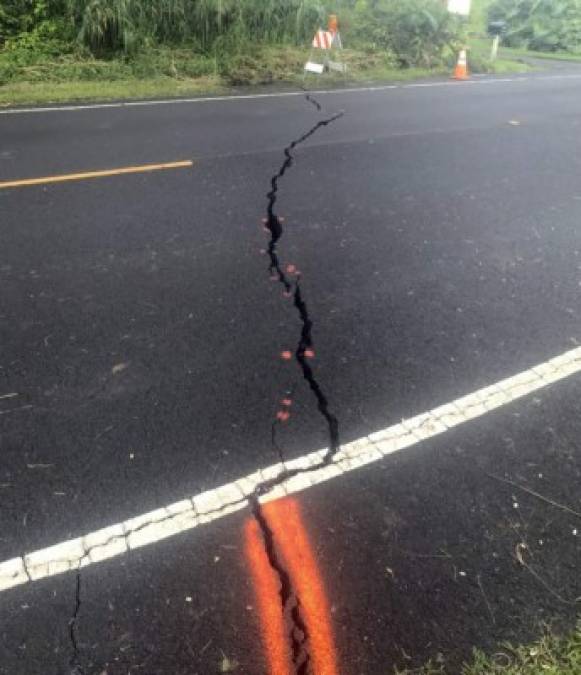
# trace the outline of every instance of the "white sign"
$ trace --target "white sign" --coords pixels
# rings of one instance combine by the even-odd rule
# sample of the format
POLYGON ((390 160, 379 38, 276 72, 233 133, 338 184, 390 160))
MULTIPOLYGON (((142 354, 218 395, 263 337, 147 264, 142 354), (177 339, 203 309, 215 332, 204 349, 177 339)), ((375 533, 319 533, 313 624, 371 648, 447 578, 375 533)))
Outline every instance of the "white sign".
POLYGON ((448 0, 448 10, 449 12, 465 16, 469 16, 471 7, 471 0, 448 0))
POLYGON ((324 71, 324 65, 315 63, 309 61, 305 64, 305 68, 304 69, 309 72, 317 73, 318 74, 322 74, 324 71))

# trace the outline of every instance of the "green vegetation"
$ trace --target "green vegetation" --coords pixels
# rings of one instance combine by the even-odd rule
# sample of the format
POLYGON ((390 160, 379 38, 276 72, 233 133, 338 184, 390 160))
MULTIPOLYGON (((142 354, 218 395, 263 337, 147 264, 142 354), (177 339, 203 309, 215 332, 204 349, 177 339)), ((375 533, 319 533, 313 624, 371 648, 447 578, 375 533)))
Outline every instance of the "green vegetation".
MULTIPOLYGON (((302 82, 302 68, 308 56, 308 50, 289 46, 263 46, 249 56, 241 55, 234 61, 227 77, 220 74, 214 62, 209 62, 207 74, 190 76, 186 73, 201 67, 196 57, 184 56, 181 51, 162 49, 126 62, 115 59, 105 61, 93 59, 81 60, 63 59, 56 63, 41 63, 27 68, 25 81, 14 81, 0 88, 0 106, 86 100, 109 100, 183 96, 227 93, 230 86, 241 84, 262 84, 278 81, 298 84, 302 82)), ((343 57, 350 69, 347 77, 328 74, 323 82, 326 87, 365 82, 406 80, 448 73, 450 68, 397 68, 379 52, 370 54, 363 51, 345 50, 343 57)))
POLYGON ((11 48, 23 47, 41 49, 48 40, 49 50, 82 47, 96 57, 122 53, 130 54, 153 45, 185 45, 204 53, 238 50, 249 42, 256 44, 308 44, 316 27, 325 24, 327 14, 332 11, 340 11, 344 32, 356 41, 378 44, 391 50, 405 63, 415 59, 432 60, 442 56, 442 49, 459 38, 460 22, 448 13, 439 0, 349 0, 330 2, 318 0, 4 0, 0 10, 0 34, 11 48))
POLYGON ((495 0, 489 5, 488 16, 491 21, 506 21, 507 30, 504 40, 505 46, 529 49, 544 52, 556 52, 561 51, 581 53, 581 0, 495 0))
POLYGON ((491 58, 492 38, 480 37, 472 35, 468 39, 468 61, 470 68, 473 72, 491 73, 493 72, 499 74, 513 72, 527 72, 534 69, 521 59, 522 55, 518 53, 513 53, 512 50, 501 50, 497 59, 492 62, 491 58))
POLYGON ((471 33, 486 34, 488 19, 488 9, 492 1, 493 0, 472 0, 471 5, 471 10, 468 28, 471 33))
MULTIPOLYGON (((558 637, 549 631, 534 645, 514 647, 508 644, 503 646, 493 657, 488 657, 480 652, 475 651, 472 663, 464 665, 461 675, 579 675, 581 671, 581 623, 576 631, 567 637, 558 637)), ((451 675, 443 664, 431 662, 422 668, 413 670, 396 671, 396 675, 451 675)))
POLYGON ((502 72, 502 61, 507 62, 512 70, 513 61, 528 57, 541 59, 581 61, 581 36, 578 26, 581 19, 581 2, 566 0, 562 3, 550 1, 546 2, 515 0, 472 0, 472 10, 468 27, 470 48, 480 68, 485 69, 487 59, 490 52, 491 39, 485 39, 489 20, 502 20, 507 22, 507 33, 503 39, 500 51, 501 61, 496 63, 495 72, 502 72), (554 42, 555 16, 560 16, 558 29, 564 28, 562 34, 568 36, 567 47, 554 42), (551 19, 547 20, 546 15, 549 7, 551 19), (531 38, 534 33, 536 38, 531 38))
MULTIPOLYGON (((446 11, 441 0, 267 0, 0 0, 0 105, 93 98, 100 99, 180 95, 220 91, 234 85, 300 81, 314 30, 325 25, 328 12, 339 12, 349 71, 349 81, 399 79, 450 71, 465 36, 466 25, 446 11)), ((491 64, 482 61, 474 64, 474 70, 491 71, 491 64)), ((512 62, 498 63, 498 70, 516 67, 512 62)), ((333 85, 338 78, 326 75, 326 82, 333 85)))
POLYGON ((539 58, 540 59, 562 61, 581 61, 581 52, 579 51, 574 52, 562 51, 548 52, 536 51, 528 49, 518 48, 507 48, 501 48, 500 53, 507 58, 511 59, 525 57, 539 58))

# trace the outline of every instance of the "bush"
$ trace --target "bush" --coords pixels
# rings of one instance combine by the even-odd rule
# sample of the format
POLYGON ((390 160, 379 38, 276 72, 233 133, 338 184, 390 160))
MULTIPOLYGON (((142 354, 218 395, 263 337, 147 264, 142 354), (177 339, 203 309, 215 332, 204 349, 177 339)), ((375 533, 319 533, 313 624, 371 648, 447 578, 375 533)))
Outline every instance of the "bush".
POLYGON ((356 43, 366 43, 374 49, 381 49, 393 54, 402 66, 431 67, 442 63, 449 49, 457 50, 462 37, 462 26, 459 20, 448 12, 439 0, 407 0, 404 4, 398 0, 382 0, 374 5, 362 2, 357 3, 351 22, 350 35, 356 43))
POLYGON ((504 41, 507 46, 516 47, 524 47, 541 51, 556 51, 560 50, 577 51, 581 50, 581 0, 497 0, 489 7, 489 21, 505 21, 508 29, 504 41))
POLYGON ((4 51, 5 57, 10 61, 18 65, 29 65, 64 54, 71 53, 71 44, 61 38, 62 30, 58 23, 51 21, 41 23, 29 32, 22 33, 6 41, 4 51))
POLYGON ((325 25, 328 11, 338 11, 345 44, 357 50, 356 62, 348 64, 353 71, 380 71, 395 67, 430 67, 442 64, 451 48, 455 51, 462 37, 461 23, 446 11, 441 0, 298 0, 0 0, 0 85, 15 79, 31 81, 112 80, 165 76, 175 78, 194 78, 220 74, 232 84, 266 83, 278 79, 293 79, 302 71, 314 30, 325 25))
POLYGON ((16 65, 4 59, 0 61, 0 86, 6 84, 16 77, 18 69, 16 65))
POLYGON ((179 44, 185 41, 195 41, 203 50, 212 51, 217 40, 229 35, 240 42, 249 39, 258 42, 278 43, 303 41, 323 17, 320 3, 315 0, 67 0, 68 14, 77 32, 78 40, 96 54, 116 51, 133 52, 138 49, 148 40, 158 44, 179 44))

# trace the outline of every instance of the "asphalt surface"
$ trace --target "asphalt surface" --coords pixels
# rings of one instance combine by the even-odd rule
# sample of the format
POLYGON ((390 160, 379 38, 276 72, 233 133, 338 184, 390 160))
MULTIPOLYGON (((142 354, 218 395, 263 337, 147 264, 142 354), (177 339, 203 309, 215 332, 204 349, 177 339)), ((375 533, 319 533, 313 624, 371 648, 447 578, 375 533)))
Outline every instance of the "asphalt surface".
MULTIPOLYGON (((0 561, 43 548, 215 487, 277 461, 270 434, 281 396, 292 390, 292 418, 276 432, 287 459, 326 446, 327 428, 297 365, 280 359, 281 350, 295 350, 302 326, 279 284, 270 281, 262 227, 271 180, 284 161, 283 148, 338 110, 345 113, 294 150, 296 161, 279 182, 277 213, 285 218, 280 261, 297 266, 313 327, 315 375, 340 423, 341 440, 350 441, 536 365, 576 346, 580 335, 581 205, 581 71, 560 66, 558 72, 529 77, 319 95, 320 113, 303 96, 0 115, 0 181, 191 159, 191 169, 0 191, 1 375, 0 404, 0 561)), ((573 378, 358 472, 298 495, 326 589, 341 675, 372 675, 437 657, 456 671, 475 645, 493 652, 499 641, 533 639, 543 620, 564 628, 573 625, 579 589, 579 518, 500 479, 507 479, 579 512, 578 378, 573 378)), ((159 674, 268 671, 243 537, 248 511, 82 571, 57 576, 3 592, 0 607, 0 673, 159 674)))

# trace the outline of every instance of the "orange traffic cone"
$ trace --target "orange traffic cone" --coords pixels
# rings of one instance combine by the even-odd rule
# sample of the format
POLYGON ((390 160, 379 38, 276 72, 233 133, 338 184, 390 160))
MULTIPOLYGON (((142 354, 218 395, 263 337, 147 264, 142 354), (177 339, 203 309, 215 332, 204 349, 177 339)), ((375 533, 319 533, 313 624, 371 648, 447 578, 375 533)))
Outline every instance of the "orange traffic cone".
POLYGON ((454 70, 453 79, 460 80, 465 80, 469 79, 469 75, 467 65, 467 54, 466 49, 462 49, 459 53, 458 60, 457 64, 454 70))

